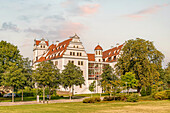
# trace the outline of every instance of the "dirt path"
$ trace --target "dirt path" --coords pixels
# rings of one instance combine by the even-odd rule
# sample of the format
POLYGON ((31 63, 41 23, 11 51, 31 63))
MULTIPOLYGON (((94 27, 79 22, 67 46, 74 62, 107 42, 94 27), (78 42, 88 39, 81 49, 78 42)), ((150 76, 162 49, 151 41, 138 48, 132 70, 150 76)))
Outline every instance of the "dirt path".
MULTIPOLYGON (((0 102, 0 106, 7 106, 20 105, 24 105, 37 104, 43 104, 42 101, 38 103, 35 101, 25 101, 23 102, 0 102)), ((82 102, 84 98, 80 98, 82 99, 75 99, 69 100, 71 99, 66 99, 52 100, 48 101, 48 103, 59 103, 72 102, 82 102)), ((44 102, 47 103, 47 101, 44 102)))
MULTIPOLYGON (((0 106, 7 106, 20 105, 24 105, 37 104, 43 104, 42 101, 38 103, 35 101, 25 101, 23 102, 0 102, 0 106)), ((73 100, 68 99, 64 99, 54 100, 50 100, 48 103, 61 103, 74 102, 81 102, 84 100, 82 99, 88 98, 90 97, 83 97, 85 98, 77 99, 71 99, 73 100)), ((46 100, 45 102, 46 104, 47 102, 46 100)), ((103 99, 102 96, 101 99, 103 99)))

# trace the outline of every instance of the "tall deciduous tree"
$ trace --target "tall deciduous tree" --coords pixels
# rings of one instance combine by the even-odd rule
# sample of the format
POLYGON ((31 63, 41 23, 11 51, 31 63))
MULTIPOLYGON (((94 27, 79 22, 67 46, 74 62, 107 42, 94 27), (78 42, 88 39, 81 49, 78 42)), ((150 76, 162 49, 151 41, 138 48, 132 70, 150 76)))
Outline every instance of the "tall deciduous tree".
POLYGON ((31 60, 28 59, 30 58, 23 58, 22 61, 23 68, 22 72, 23 76, 21 80, 20 78, 20 85, 17 87, 20 89, 22 89, 22 102, 23 100, 23 89, 26 87, 32 87, 33 83, 32 81, 32 77, 31 74, 32 76, 32 71, 31 60))
POLYGON ((167 65, 167 68, 165 70, 165 75, 168 86, 170 89, 170 61, 167 65))
POLYGON ((101 81, 101 85, 103 89, 105 92, 109 92, 110 94, 110 96, 113 88, 113 87, 112 83, 116 81, 117 79, 118 81, 118 77, 114 74, 114 71, 112 67, 108 65, 106 65, 103 70, 103 72, 101 76, 103 78, 99 81, 101 81))
POLYGON ((14 89, 18 87, 19 85, 20 87, 21 81, 22 79, 23 81, 24 75, 22 73, 23 68, 22 61, 22 55, 21 57, 20 52, 17 47, 18 46, 11 45, 13 44, 8 43, 5 41, 1 41, 0 44, 0 63, 1 67, 0 69, 2 77, 2 84, 5 86, 12 88, 12 102, 14 102, 14 89))
POLYGON ((136 39, 127 40, 122 50, 122 54, 120 54, 120 56, 116 65, 115 64, 116 70, 118 75, 125 75, 126 72, 132 72, 134 73, 137 80, 139 80, 138 91, 139 93, 142 86, 149 87, 154 83, 158 81, 159 77, 159 73, 158 70, 162 68, 162 61, 164 57, 164 55, 154 47, 153 42, 147 41, 143 39, 138 38, 136 39))
POLYGON ((135 74, 134 74, 131 72, 126 72, 124 76, 123 74, 121 77, 121 80, 123 84, 123 85, 127 87, 128 95, 129 93, 129 89, 131 88, 135 88, 138 84, 138 82, 135 78, 135 74))
MULTIPOLYGON (((71 93, 71 88, 72 90, 72 96, 73 94, 73 87, 74 85, 77 86, 79 85, 80 86, 85 83, 83 82, 85 81, 83 76, 82 69, 81 71, 80 67, 78 67, 72 63, 68 63, 65 67, 65 68, 62 72, 62 84, 64 88, 68 88, 70 89, 70 93, 71 93)), ((70 99, 71 99, 71 95, 70 94, 70 99)))
POLYGON ((39 67, 37 68, 36 69, 33 74, 33 78, 35 82, 35 84, 36 82, 38 86, 43 88, 43 104, 45 101, 45 87, 50 87, 50 89, 53 85, 53 87, 57 87, 60 83, 60 76, 59 69, 57 69, 57 68, 53 63, 52 61, 44 61, 46 62, 42 62, 37 65, 39 67))

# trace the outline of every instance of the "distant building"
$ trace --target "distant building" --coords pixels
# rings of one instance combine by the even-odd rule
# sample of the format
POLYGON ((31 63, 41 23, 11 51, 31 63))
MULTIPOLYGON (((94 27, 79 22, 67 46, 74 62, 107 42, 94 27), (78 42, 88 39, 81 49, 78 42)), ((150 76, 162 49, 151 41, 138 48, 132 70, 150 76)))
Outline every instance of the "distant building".
MULTIPOLYGON (((44 39, 39 40, 35 40, 34 48, 33 50, 34 54, 33 59, 33 66, 35 70, 36 66, 39 62, 51 60, 61 71, 63 70, 65 65, 69 62, 73 63, 75 65, 80 67, 80 68, 83 72, 83 76, 85 80, 85 85, 81 86, 83 87, 75 86, 74 87, 74 94, 80 94, 87 93, 91 93, 89 90, 89 85, 95 80, 97 81, 96 84, 97 86, 95 91, 96 93, 100 93, 102 92, 102 88, 97 83, 101 78, 102 70, 105 65, 109 65, 114 68, 114 66, 116 63, 118 56, 119 58, 119 53, 120 53, 123 46, 123 44, 116 47, 112 47, 112 48, 105 51, 103 51, 102 47, 99 45, 96 46, 94 50, 94 54, 89 54, 85 51, 84 46, 83 47, 81 40, 80 42, 80 37, 75 34, 75 35, 66 40, 62 42, 56 41, 56 43, 51 45, 49 45, 49 42, 44 39)), ((64 88, 60 88, 60 90, 64 91, 65 90, 64 88)), ((67 91, 70 89, 66 89, 67 91)))

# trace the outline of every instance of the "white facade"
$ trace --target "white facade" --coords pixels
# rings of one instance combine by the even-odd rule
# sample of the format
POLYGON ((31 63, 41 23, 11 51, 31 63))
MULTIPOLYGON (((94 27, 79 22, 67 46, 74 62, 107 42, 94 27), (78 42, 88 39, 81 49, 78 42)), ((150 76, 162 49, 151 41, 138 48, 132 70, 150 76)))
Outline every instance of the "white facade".
MULTIPOLYGON (((113 67, 115 67, 114 66, 116 62, 115 61, 107 62, 107 58, 106 58, 102 55, 106 55, 107 51, 103 53, 103 49, 98 45, 94 50, 95 54, 90 54, 92 55, 87 54, 82 43, 77 35, 75 35, 69 39, 62 42, 60 42, 56 41, 56 44, 51 44, 53 45, 48 46, 48 42, 43 39, 38 42, 37 43, 35 39, 35 42, 33 51, 34 53, 33 66, 35 70, 36 66, 35 65, 39 62, 50 60, 54 62, 54 63, 61 72, 64 68, 65 65, 69 62, 75 63, 73 64, 80 67, 80 68, 83 72, 83 76, 85 80, 85 86, 84 84, 81 88, 78 86, 74 86, 74 94, 92 93, 89 90, 89 86, 95 79, 96 81, 96 86, 98 81, 99 83, 98 77, 99 75, 96 76, 95 72, 99 71, 98 70, 94 70, 94 74, 90 75, 89 72, 91 70, 89 66, 90 65, 92 64, 93 66, 98 65, 100 69, 100 73, 96 73, 98 74, 102 74, 101 70, 103 66, 103 65, 107 64, 113 67), (40 48, 44 46, 46 48, 40 48), (91 75, 91 79, 90 77, 91 75)), ((102 92, 102 88, 99 86, 97 87, 96 88, 96 93, 100 93, 102 92)), ((66 90, 63 88, 59 89, 62 90, 66 90)))

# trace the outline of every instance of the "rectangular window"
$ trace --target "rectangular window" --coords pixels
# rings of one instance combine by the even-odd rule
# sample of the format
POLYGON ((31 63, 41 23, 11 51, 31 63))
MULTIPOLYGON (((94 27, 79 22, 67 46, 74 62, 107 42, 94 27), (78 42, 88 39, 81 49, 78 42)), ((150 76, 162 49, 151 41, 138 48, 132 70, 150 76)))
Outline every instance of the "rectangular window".
POLYGON ((70 52, 70 55, 72 55, 72 52, 70 52))
POLYGON ((80 53, 80 56, 82 56, 82 53, 80 53))
POLYGON ((78 65, 80 65, 80 61, 78 61, 78 65))
POLYGON ((81 65, 83 65, 83 61, 81 61, 81 65))
POLYGON ((77 53, 77 56, 79 56, 79 53, 77 53))
POLYGON ((73 52, 73 56, 75 56, 75 52, 73 52))
POLYGON ((74 64, 74 61, 71 62, 74 64))

